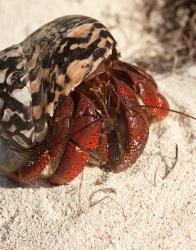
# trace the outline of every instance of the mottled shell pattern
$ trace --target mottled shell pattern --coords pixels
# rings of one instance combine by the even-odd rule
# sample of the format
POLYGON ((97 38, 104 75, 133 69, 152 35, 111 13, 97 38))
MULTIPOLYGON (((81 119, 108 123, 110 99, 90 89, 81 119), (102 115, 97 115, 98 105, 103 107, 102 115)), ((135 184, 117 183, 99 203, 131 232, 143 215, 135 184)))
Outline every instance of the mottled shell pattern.
MULTIPOLYGON (((102 62, 108 58, 116 47, 116 42, 107 29, 98 21, 89 17, 79 16, 67 16, 57 19, 43 26, 32 34, 20 44, 8 48, 0 53, 0 136, 10 143, 8 144, 16 149, 27 149, 31 148, 42 141, 45 137, 50 117, 52 117, 56 107, 63 96, 67 96, 70 92, 83 81, 88 74, 93 72, 98 66, 102 62)), ((4 143, 0 139, 0 144, 4 143)), ((5 150, 4 144, 2 149, 5 150)))

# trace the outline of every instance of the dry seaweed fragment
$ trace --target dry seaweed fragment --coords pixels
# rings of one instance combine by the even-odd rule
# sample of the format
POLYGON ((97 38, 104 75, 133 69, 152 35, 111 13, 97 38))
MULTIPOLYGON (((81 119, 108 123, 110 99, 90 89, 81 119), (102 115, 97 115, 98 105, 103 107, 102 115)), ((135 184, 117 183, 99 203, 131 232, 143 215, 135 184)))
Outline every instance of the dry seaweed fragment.
POLYGON ((147 32, 152 34, 156 36, 162 47, 162 53, 158 53, 154 56, 146 58, 140 58, 136 60, 139 65, 147 68, 154 71, 161 72, 165 72, 180 68, 187 62, 192 62, 196 60, 196 2, 193 0, 176 0, 172 1, 168 0, 144 0, 143 9, 145 13, 145 24, 144 28, 147 32))

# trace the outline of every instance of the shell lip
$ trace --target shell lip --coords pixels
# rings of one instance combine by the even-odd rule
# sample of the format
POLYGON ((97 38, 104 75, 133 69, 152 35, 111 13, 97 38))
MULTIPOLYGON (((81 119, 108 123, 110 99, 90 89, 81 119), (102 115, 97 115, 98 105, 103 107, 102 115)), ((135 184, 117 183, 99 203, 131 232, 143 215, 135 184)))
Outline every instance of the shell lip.
POLYGON ((78 81, 74 81, 69 83, 64 90, 64 96, 67 96, 79 86, 83 82, 91 79, 95 76, 100 74, 101 73, 105 72, 106 68, 107 70, 107 65, 109 65, 111 61, 118 58, 119 54, 116 48, 116 46, 114 46, 110 51, 109 50, 105 56, 104 54, 104 58, 99 58, 102 59, 91 67, 90 66, 88 72, 85 73, 82 78, 78 81))
MULTIPOLYGON (((109 56, 107 57, 97 65, 97 66, 93 71, 89 72, 84 76, 84 80, 87 81, 92 79, 96 74, 95 72, 99 72, 97 74, 103 73, 109 64, 109 62, 115 59, 118 59, 120 57, 120 53, 115 46, 111 51, 111 53, 107 55, 109 56)), ((79 85, 78 83, 77 87, 79 85)))

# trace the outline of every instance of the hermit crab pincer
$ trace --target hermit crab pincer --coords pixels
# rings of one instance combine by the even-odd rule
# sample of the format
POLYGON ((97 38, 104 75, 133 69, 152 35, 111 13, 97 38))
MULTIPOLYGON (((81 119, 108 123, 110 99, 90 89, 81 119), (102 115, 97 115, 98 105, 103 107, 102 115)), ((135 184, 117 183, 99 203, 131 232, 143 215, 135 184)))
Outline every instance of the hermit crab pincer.
POLYGON ((83 16, 67 16, 57 19, 45 25, 36 31, 21 43, 8 48, 0 52, 0 166, 8 177, 19 183, 29 183, 41 177, 46 165, 48 170, 46 176, 51 184, 66 184, 75 178, 83 169, 87 165, 88 161, 95 162, 108 171, 120 172, 124 170, 136 161, 143 151, 148 138, 149 128, 149 122, 151 118, 164 119, 168 114, 169 103, 158 91, 156 83, 151 76, 142 69, 136 66, 120 61, 118 52, 116 48, 116 41, 104 25, 92 18, 83 16))

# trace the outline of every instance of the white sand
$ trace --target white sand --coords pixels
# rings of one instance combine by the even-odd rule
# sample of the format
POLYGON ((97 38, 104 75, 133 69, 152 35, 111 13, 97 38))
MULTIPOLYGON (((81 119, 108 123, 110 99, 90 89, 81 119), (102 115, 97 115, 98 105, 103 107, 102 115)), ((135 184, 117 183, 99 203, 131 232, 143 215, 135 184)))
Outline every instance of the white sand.
MULTIPOLYGON (((34 250, 41 249, 141 249, 196 249, 196 142, 195 138, 196 132, 196 121, 191 120, 172 113, 165 121, 151 125, 150 136, 144 153, 133 167, 122 173, 118 174, 111 173, 107 175, 98 168, 85 168, 83 175, 77 178, 67 186, 51 187, 47 184, 41 186, 37 183, 25 188, 15 186, 2 175, 0 179, 0 249, 34 250), (177 143, 179 148, 179 155, 177 164, 167 178, 163 180, 166 165, 171 166, 175 158, 175 147, 177 143), (97 180, 103 181, 98 185, 97 180)), ((0 50, 20 41, 41 25, 59 16, 70 14, 80 14, 89 15, 99 19, 109 27, 119 43, 123 58, 128 59, 142 47, 147 38, 141 35, 141 25, 134 10, 133 1, 122 0, 86 1, 55 0, 51 1, 44 0, 40 1, 36 0, 0 0, 0 50), (115 28, 117 15, 121 23, 115 28)), ((196 67, 192 66, 180 73, 167 76, 160 75, 156 77, 161 92, 168 98, 172 108, 184 111, 196 115, 196 67)))

